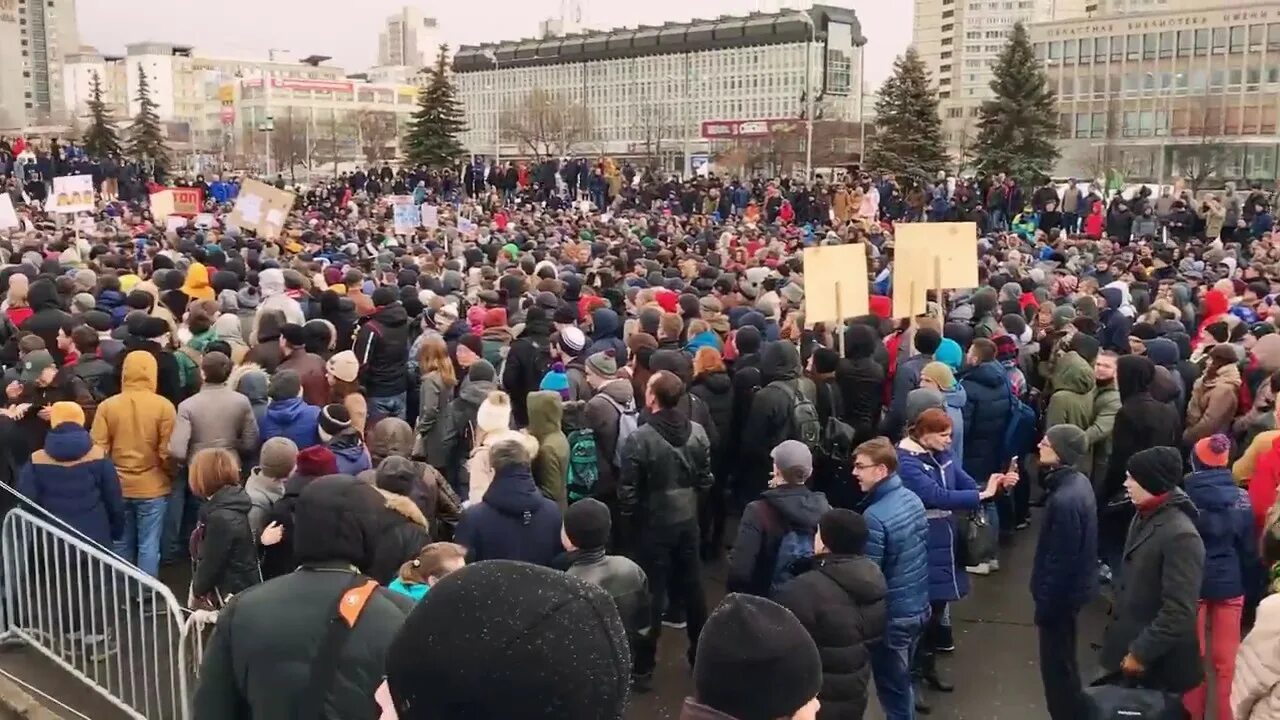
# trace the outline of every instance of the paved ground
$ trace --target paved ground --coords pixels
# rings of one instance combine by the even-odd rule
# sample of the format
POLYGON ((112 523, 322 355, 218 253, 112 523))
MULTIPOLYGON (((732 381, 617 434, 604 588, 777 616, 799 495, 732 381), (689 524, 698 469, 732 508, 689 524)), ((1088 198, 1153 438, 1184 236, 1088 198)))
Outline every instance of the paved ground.
MULTIPOLYGON (((1019 534, 1013 547, 1003 550, 1003 570, 986 578, 973 578, 973 593, 952 609, 957 651, 941 659, 941 670, 957 687, 955 694, 930 694, 934 709, 930 720, 1038 720, 1046 717, 1038 668, 1037 639, 1027 587, 1036 530, 1035 526, 1019 534)), ((125 716, 43 657, 28 649, 0 650, 0 667, 94 720, 115 720, 125 716)), ((691 677, 684 656, 687 642, 682 630, 664 630, 654 692, 634 698, 626 720, 675 720, 684 697, 692 693, 691 677)), ((1105 622, 1100 602, 1087 610, 1081 621, 1081 665, 1088 679, 1095 673, 1095 652, 1089 644, 1098 642, 1105 622)), ((723 563, 706 569, 708 600, 712 607, 722 597, 725 575, 723 563)), ((867 720, 883 719, 873 694, 867 720)))

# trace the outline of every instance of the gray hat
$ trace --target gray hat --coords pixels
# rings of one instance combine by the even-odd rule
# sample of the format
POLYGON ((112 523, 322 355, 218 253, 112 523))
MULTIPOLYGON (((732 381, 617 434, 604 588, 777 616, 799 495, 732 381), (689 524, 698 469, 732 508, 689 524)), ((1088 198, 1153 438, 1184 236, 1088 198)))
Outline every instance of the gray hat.
POLYGON ((789 470, 798 469, 803 471, 803 478, 807 479, 812 473, 813 467, 813 460, 811 451, 807 446, 796 440, 786 440, 775 447, 771 452, 771 457, 779 470, 785 473, 789 470))
POLYGON ((268 388, 268 398, 273 401, 281 401, 301 396, 301 380, 299 374, 295 371, 286 369, 280 370, 271 377, 268 388))
POLYGON ((906 401, 906 424, 912 424, 924 410, 936 408, 945 410, 946 406, 945 398, 940 391, 930 388, 917 388, 909 392, 906 401))
POLYGON ((296 463, 298 448, 292 440, 284 437, 273 437, 266 441, 261 447, 259 466, 263 475, 275 479, 283 479, 288 477, 292 472, 296 463))
POLYGON ((1073 465, 1088 452, 1089 446, 1084 431, 1075 425, 1067 424, 1059 424, 1048 429, 1045 434, 1047 442, 1064 465, 1073 465))

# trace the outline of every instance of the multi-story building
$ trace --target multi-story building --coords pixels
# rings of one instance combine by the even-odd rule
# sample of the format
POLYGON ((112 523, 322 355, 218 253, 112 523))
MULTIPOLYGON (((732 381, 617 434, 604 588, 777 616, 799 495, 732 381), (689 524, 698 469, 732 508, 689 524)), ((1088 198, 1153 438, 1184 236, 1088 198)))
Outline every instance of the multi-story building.
POLYGON ((64 59, 63 72, 64 106, 71 118, 84 118, 88 112, 88 103, 92 96, 92 89, 95 75, 99 81, 104 102, 108 110, 117 121, 128 117, 128 81, 124 56, 102 54, 92 47, 84 46, 77 52, 66 55, 64 59))
POLYGON ((943 126, 944 139, 953 155, 962 160, 977 131, 978 112, 983 101, 991 97, 990 85, 996 61, 1016 23, 1028 23, 1085 16, 1087 2, 1097 0, 914 0, 913 43, 938 90, 943 126))
POLYGON ((387 18, 385 30, 378 35, 378 66, 406 66, 417 69, 430 64, 435 61, 440 42, 436 19, 424 16, 419 9, 407 6, 387 18))
POLYGON ((0 0, 0 129, 20 130, 34 126, 46 126, 65 122, 63 56, 80 50, 74 0, 0 0))
POLYGON ((853 10, 817 5, 808 10, 665 24, 459 48, 452 63, 467 122, 463 143, 473 154, 528 157, 573 154, 659 159, 668 167, 690 169, 694 157, 711 153, 724 136, 702 137, 703 128, 742 127, 745 121, 757 120, 792 126, 807 108, 806 69, 818 116, 829 121, 855 121, 860 117, 864 43, 860 24, 853 10))
POLYGON ((1190 178, 1197 185, 1215 185, 1227 180, 1271 180, 1277 177, 1278 119, 1280 112, 1280 2, 1256 2, 1198 10, 1144 12, 1033 25, 1029 32, 1058 96, 1061 156, 1055 175, 1097 178, 1116 172, 1130 181, 1167 182, 1174 177, 1190 178))

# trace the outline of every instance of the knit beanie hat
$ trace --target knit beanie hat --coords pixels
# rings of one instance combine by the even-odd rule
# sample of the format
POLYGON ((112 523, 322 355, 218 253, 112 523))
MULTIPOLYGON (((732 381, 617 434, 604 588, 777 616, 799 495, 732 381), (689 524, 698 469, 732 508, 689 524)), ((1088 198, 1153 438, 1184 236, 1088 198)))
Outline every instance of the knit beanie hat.
POLYGON ((49 427, 55 428, 65 423, 73 423, 81 427, 85 426, 85 414, 82 407, 77 403, 69 401, 60 401, 52 404, 50 410, 49 427))
POLYGON ((944 364, 953 371, 959 370, 963 363, 964 355, 964 351, 960 344, 951 338, 943 338, 937 349, 933 354, 935 360, 944 364))
POLYGON ((832 554, 855 555, 863 553, 868 536, 868 528, 865 520, 861 514, 850 510, 838 508, 826 511, 819 520, 819 532, 824 545, 832 554))
POLYGON ((288 477, 294 469, 299 451, 295 443, 290 439, 283 437, 273 437, 265 442, 261 448, 259 466, 262 474, 269 478, 280 479, 288 477))
MULTIPOLYGON (((496 559, 469 565, 447 576, 432 587, 429 602, 419 603, 404 623, 385 657, 387 681, 399 720, 471 720, 475 718, 501 718, 505 720, 614 720, 622 716, 629 694, 631 662, 626 633, 612 597, 600 587, 559 571, 520 562, 496 559)), ((800 636, 809 637, 797 623, 800 636)))
POLYGON ((697 702, 739 720, 772 720, 791 716, 817 696, 822 684, 822 668, 820 656, 810 635, 790 611, 770 600, 733 592, 708 617, 699 640, 694 670, 695 698, 697 702))
POLYGON ((322 445, 316 445, 301 450, 297 453, 295 464, 297 474, 305 476, 314 477, 337 474, 338 470, 336 456, 326 447, 322 445))
POLYGON ((510 429, 512 410, 510 398, 507 393, 500 391, 492 391, 481 404, 477 412, 476 424, 479 429, 487 433, 498 432, 510 429))
POLYGON ((563 363, 556 362, 552 367, 543 377, 538 390, 558 392, 563 400, 569 400, 569 393, 570 387, 568 378, 563 363))
POLYGON ((467 334, 458 339, 457 344, 470 350, 475 356, 483 357, 484 352, 483 345, 483 341, 480 336, 472 334, 467 334))
POLYGON ((1063 465, 1073 465, 1088 452, 1088 443, 1084 431, 1075 425, 1067 424, 1059 424, 1048 429, 1045 434, 1048 443, 1063 465))
POLYGON ((1159 495, 1174 489, 1182 477, 1182 457, 1176 448, 1161 446, 1139 451, 1130 458, 1127 465, 1128 472, 1140 486, 1152 494, 1159 495))
POLYGON ((908 424, 913 423, 921 413, 931 408, 946 409, 945 397, 938 391, 931 388, 916 388, 908 393, 906 404, 906 419, 908 424))
POLYGON ((318 431, 322 442, 328 442, 335 436, 352 427, 350 414, 345 405, 334 403, 323 407, 319 416, 318 431))
POLYGON ((1070 305, 1064 304, 1055 307, 1052 317, 1052 325, 1055 330, 1062 330, 1076 318, 1076 311, 1074 307, 1070 305))
POLYGON ((612 348, 592 354, 585 360, 585 366, 588 371, 599 377, 612 379, 616 377, 618 372, 618 367, 615 353, 612 348))
POLYGON ((1229 455, 1231 447, 1231 443, 1228 437, 1222 434, 1216 434, 1199 440, 1194 446, 1192 459, 1197 466, 1203 468, 1219 468, 1226 467, 1229 461, 1229 455))
POLYGON ((268 388, 268 398, 272 401, 282 401, 299 397, 301 393, 301 382, 299 374, 293 370, 283 369, 271 376, 268 388))
POLYGON ((354 352, 347 350, 333 355, 326 363, 326 371, 335 378, 344 382, 355 382, 359 372, 359 363, 354 352))
POLYGON ((950 367, 943 363, 935 360, 926 364, 921 371, 921 377, 929 379, 938 385, 944 391, 950 390, 954 388, 956 381, 953 373, 950 367))
POLYGON ((585 498, 574 503, 566 510, 563 521, 565 534, 573 545, 580 550, 589 551, 604 548, 609 539, 611 528, 611 515, 607 506, 594 498, 585 498))
POLYGON ((375 478, 375 483, 378 488, 397 495, 409 496, 415 482, 422 477, 422 473, 411 460, 398 456, 390 456, 383 459, 376 469, 375 478))
POLYGON ((821 374, 835 373, 839 359, 839 354, 834 350, 823 347, 819 347, 814 352, 812 358, 814 372, 821 374))
POLYGON ((474 382, 494 382, 496 377, 496 372, 492 364, 485 360, 481 359, 472 364, 467 373, 467 380, 474 382))
POLYGON ((557 344, 571 355, 576 356, 582 352, 586 344, 586 337, 582 330, 573 325, 561 328, 556 335, 557 344))

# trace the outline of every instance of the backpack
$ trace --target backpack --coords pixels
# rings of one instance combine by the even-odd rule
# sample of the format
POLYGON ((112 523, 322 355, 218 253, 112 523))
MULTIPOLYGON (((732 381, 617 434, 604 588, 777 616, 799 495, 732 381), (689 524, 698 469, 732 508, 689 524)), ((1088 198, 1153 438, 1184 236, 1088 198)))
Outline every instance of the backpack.
POLYGON ((766 501, 761 500, 768 525, 783 530, 769 578, 768 597, 774 597, 786 583, 799 574, 796 570, 797 562, 813 556, 816 529, 784 527, 783 520, 777 510, 766 501))
POLYGON ((820 448, 822 435, 822 427, 816 407, 797 387, 793 388, 784 381, 776 381, 771 384, 783 389, 790 399, 790 416, 791 420, 789 438, 799 441, 812 449, 820 448))
POLYGON ((598 457, 595 434, 593 430, 586 428, 571 431, 567 437, 569 449, 567 476, 567 486, 568 502, 572 503, 590 496, 599 478, 598 457))
POLYGON ((202 375, 200 369, 202 364, 203 354, 188 345, 184 345, 176 350, 175 356, 178 360, 180 375, 181 388, 185 391, 190 389, 191 394, 198 392, 202 384, 202 375), (183 358, 189 362, 190 366, 183 362, 183 358))
POLYGON ((1010 404, 1010 414, 1003 440, 1003 458, 1020 457, 1025 454, 1031 452, 1037 441, 1037 418, 1035 410, 1024 402, 1013 393, 1011 384, 1006 378, 1006 389, 1010 404))
POLYGON ((639 425, 639 414, 634 404, 629 407, 622 406, 606 394, 599 394, 619 412, 617 436, 613 461, 615 467, 621 468, 622 462, 622 453, 626 442, 637 429, 639 425))

